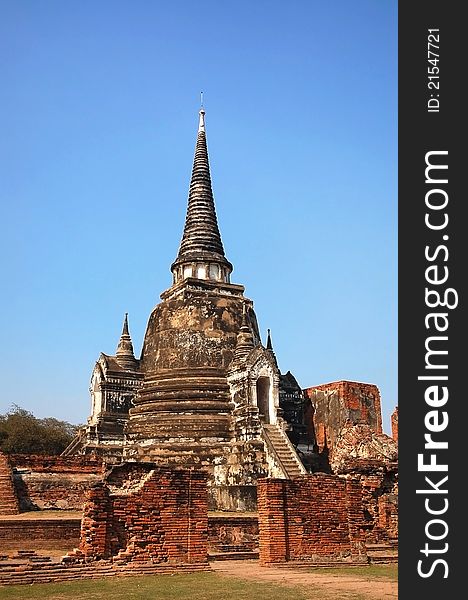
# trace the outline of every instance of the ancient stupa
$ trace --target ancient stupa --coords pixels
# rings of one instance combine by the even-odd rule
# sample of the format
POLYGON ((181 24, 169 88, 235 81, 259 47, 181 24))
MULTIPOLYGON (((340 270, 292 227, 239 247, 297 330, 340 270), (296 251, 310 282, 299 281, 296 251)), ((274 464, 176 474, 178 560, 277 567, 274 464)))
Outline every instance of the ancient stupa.
POLYGON ((306 473, 305 469, 286 433, 293 425, 287 422, 280 407, 280 390, 282 380, 287 384, 289 402, 302 406, 302 393, 289 372, 287 378, 280 373, 269 334, 266 345, 262 345, 252 301, 244 296, 244 287, 230 282, 233 266, 226 258, 218 225, 210 173, 205 126, 205 111, 201 108, 184 231, 177 256, 171 267, 173 279, 171 287, 161 294, 161 301, 154 309, 149 318, 140 359, 134 358, 127 318, 115 357, 101 354, 93 373, 91 389, 93 410, 87 426, 67 452, 99 453, 112 460, 149 461, 162 465, 202 468, 209 472, 210 504, 212 508, 247 510, 255 508, 257 479, 264 476, 291 477, 306 473), (114 436, 109 423, 115 421, 114 436))

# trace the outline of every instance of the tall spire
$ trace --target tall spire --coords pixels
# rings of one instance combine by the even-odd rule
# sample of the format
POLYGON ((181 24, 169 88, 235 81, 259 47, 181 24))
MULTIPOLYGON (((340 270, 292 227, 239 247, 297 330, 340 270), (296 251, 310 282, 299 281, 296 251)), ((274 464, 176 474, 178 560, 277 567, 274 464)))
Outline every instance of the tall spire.
POLYGON ((129 333, 128 322, 128 313, 125 313, 125 315, 122 332, 118 345, 116 352, 117 361, 122 367, 131 368, 136 366, 137 362, 135 358, 134 353, 132 341, 129 333))
POLYGON ((195 153, 188 198, 188 204, 184 230, 177 258, 171 267, 175 283, 187 277, 192 277, 224 282, 229 282, 229 276, 233 267, 225 257, 217 220, 212 189, 205 129, 205 111, 202 107, 199 112, 199 121, 195 153))

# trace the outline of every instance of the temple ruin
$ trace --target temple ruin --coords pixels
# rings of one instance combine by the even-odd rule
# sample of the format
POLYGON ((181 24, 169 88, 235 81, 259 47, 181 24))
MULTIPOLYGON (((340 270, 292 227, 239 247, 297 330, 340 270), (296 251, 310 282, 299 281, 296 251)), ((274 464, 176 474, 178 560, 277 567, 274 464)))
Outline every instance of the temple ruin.
POLYGON ((172 283, 150 315, 140 358, 135 358, 127 314, 115 355, 100 354, 91 375, 91 416, 61 457, 0 456, 1 512, 85 508, 78 547, 67 557, 68 562, 93 557, 121 564, 132 560, 193 562, 204 563, 208 551, 216 554, 233 551, 250 555, 260 552, 262 564, 322 556, 365 557, 365 543, 397 538, 397 456, 398 412, 392 416, 393 439, 382 432, 381 397, 376 385, 341 380, 303 389, 290 371, 281 374, 269 332, 263 345, 252 301, 244 295, 244 286, 230 282, 233 266, 226 257, 217 221, 211 181, 205 127, 205 110, 200 114, 185 224, 179 251, 171 266, 172 283), (176 514, 187 523, 182 536, 175 523, 176 514), (153 518, 139 518, 141 506, 153 518))

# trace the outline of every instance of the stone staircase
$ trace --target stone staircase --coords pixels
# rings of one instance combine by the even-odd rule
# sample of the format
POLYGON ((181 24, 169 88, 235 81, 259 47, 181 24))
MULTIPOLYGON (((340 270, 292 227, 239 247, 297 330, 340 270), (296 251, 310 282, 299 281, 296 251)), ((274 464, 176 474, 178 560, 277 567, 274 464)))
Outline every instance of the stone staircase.
POLYGON ((389 540, 388 542, 372 543, 366 543, 366 549, 368 557, 370 563, 377 564, 381 564, 398 563, 398 545, 396 541, 389 540))
POLYGON ((250 550, 245 548, 245 546, 241 545, 237 546, 233 545, 225 545, 227 546, 220 547, 218 552, 214 551, 210 551, 208 554, 208 559, 209 561, 246 560, 258 560, 259 556, 259 551, 254 549, 250 550))
POLYGON ((72 456, 77 453, 83 446, 85 441, 85 437, 83 432, 80 428, 77 432, 74 437, 70 443, 61 454, 61 456, 72 456))
POLYGON ((5 454, 0 453, 0 515, 13 515, 19 513, 19 505, 14 486, 12 470, 8 458, 5 454))
POLYGON ((263 431, 264 437, 267 447, 267 452, 273 455, 275 461, 282 471, 285 478, 292 479, 307 474, 307 472, 285 432, 277 425, 263 424, 263 431))

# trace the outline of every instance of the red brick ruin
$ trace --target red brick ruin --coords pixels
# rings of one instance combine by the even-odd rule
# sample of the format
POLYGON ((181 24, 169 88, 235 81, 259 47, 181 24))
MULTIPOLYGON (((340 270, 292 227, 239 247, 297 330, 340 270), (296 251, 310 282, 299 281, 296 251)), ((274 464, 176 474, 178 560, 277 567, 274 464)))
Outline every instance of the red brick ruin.
POLYGON ((338 381, 305 389, 305 394, 311 401, 307 419, 309 429, 313 429, 319 451, 322 452, 326 449, 331 450, 333 447, 340 429, 346 424, 367 423, 375 433, 382 434, 381 402, 379 390, 376 385, 345 381, 338 381))
POLYGON ((85 494, 91 485, 102 480, 104 466, 102 458, 97 459, 90 457, 68 457, 15 454, 9 456, 10 470, 21 512, 40 510, 56 509, 65 510, 81 510, 85 499, 85 494))
POLYGON ((258 491, 258 505, 260 540, 260 563, 265 565, 290 561, 344 559, 366 562, 367 558, 363 542, 362 529, 364 523, 361 488, 358 482, 342 479, 336 476, 321 475, 303 476, 292 481, 275 479, 264 479, 259 482, 258 491))
POLYGON ((208 522, 206 476, 202 471, 169 469, 142 464, 138 465, 127 464, 115 468, 104 482, 96 484, 87 492, 84 506, 79 547, 75 552, 69 553, 68 558, 99 560, 113 558, 115 563, 125 563, 134 561, 158 563, 203 563, 207 561, 207 538, 208 522))
POLYGON ((9 457, 0 452, 0 515, 13 515, 19 513, 19 504, 13 480, 13 476, 9 457))
POLYGON ((398 408, 397 406, 391 416, 391 422, 392 436, 395 441, 398 442, 398 408))

